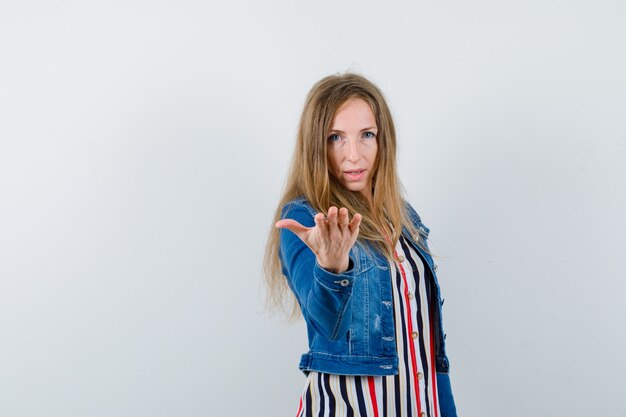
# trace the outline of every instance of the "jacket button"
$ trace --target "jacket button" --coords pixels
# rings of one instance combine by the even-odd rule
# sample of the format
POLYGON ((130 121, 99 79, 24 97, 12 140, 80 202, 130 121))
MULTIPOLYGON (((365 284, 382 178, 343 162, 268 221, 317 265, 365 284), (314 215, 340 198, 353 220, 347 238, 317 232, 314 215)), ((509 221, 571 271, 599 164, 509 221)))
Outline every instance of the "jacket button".
POLYGON ((400 255, 397 258, 397 260, 400 262, 404 262, 405 258, 404 256, 400 255))
POLYGON ((420 417, 426 417, 426 413, 425 412, 421 412, 420 415, 420 417))
POLYGON ((436 272, 438 270, 438 266, 435 264, 433 267, 434 271, 436 272))
POLYGON ((340 285, 344 287, 348 286, 350 283, 351 282, 347 279, 344 279, 340 281, 340 285))
POLYGON ((417 375, 418 379, 422 379, 423 377, 423 375, 420 371, 417 375))
POLYGON ((408 296, 409 299, 413 299, 414 297, 413 293, 409 293, 408 296))
POLYGON ((411 335, 412 339, 416 339, 418 336, 418 332, 415 331, 414 333, 413 331, 411 335))

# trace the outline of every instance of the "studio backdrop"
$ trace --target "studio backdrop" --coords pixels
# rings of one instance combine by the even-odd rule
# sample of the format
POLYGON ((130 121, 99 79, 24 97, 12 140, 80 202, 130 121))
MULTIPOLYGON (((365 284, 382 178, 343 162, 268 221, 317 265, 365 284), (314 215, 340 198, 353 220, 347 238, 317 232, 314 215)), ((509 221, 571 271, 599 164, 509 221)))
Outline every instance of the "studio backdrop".
POLYGON ((307 347, 305 327, 265 313, 261 259, 292 155, 298 119, 309 88, 324 75, 348 71, 364 74, 382 88, 394 114, 399 140, 399 173, 408 197, 428 227, 442 290, 452 384, 461 417, 625 416, 626 404, 620 399, 626 386, 624 253, 626 249, 626 108, 625 5, 618 1, 454 1, 432 2, 317 1, 19 1, 0 1, 0 417, 294 416, 305 379, 296 366, 307 347))

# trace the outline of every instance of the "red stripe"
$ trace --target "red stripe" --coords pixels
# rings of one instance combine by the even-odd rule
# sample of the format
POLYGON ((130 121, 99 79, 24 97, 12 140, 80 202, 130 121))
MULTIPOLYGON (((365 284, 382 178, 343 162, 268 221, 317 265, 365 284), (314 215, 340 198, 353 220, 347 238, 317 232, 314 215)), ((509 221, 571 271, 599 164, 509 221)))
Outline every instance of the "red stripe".
POLYGON ((374 411, 374 417, 378 417, 379 416, 377 403, 376 397, 375 386, 374 378, 370 375, 368 378, 368 383, 370 394, 370 398, 372 403, 372 407, 374 411))
MULTIPOLYGON (((404 293, 405 303, 407 311, 408 325, 410 332, 408 337, 412 363, 413 367, 413 373, 415 393, 417 402, 418 414, 419 416, 421 413, 421 403, 419 391, 419 380, 417 376, 417 365, 415 349, 415 344, 412 338, 412 333, 413 329, 412 318, 409 296, 408 285, 405 272, 402 264, 398 262, 398 265, 400 269, 404 284, 404 293)), ((394 248, 394 252, 397 259, 398 255, 397 252, 394 248)))
POLYGON ((302 396, 300 398, 298 410, 296 414, 296 417, 300 417, 300 416, 302 412, 303 405, 302 396))

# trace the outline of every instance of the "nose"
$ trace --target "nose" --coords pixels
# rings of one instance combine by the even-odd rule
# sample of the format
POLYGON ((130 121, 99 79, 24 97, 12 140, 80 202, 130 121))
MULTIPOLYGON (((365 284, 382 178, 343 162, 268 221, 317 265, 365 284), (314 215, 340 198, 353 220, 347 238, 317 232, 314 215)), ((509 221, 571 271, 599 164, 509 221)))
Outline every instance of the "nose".
POLYGON ((347 148, 348 146, 347 151, 346 159, 350 162, 357 162, 361 159, 360 157, 360 153, 358 140, 357 140, 353 138, 349 140, 348 139, 347 148))

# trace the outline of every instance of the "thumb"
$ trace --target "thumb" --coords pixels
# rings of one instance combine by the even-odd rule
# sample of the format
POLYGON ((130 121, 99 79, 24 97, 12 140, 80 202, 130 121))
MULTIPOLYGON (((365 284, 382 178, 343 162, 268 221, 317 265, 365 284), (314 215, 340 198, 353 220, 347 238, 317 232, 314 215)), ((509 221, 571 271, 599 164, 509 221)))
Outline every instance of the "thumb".
POLYGON ((301 234, 308 231, 310 228, 302 225, 298 221, 291 219, 283 219, 275 222, 275 227, 280 228, 285 228, 291 231, 300 237, 301 234))

